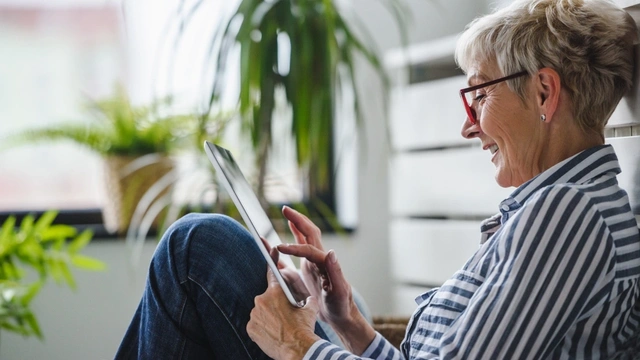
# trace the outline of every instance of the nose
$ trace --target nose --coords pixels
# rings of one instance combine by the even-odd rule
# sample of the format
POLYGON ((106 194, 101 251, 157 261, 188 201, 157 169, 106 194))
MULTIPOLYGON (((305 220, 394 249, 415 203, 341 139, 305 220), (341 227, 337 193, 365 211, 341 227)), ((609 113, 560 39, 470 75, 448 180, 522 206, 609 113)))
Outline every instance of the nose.
POLYGON ((461 132, 462 137, 466 138, 467 139, 471 139, 479 137, 481 133, 481 128, 478 121, 474 124, 472 124, 468 116, 465 116, 465 117, 464 121, 462 125, 461 132))

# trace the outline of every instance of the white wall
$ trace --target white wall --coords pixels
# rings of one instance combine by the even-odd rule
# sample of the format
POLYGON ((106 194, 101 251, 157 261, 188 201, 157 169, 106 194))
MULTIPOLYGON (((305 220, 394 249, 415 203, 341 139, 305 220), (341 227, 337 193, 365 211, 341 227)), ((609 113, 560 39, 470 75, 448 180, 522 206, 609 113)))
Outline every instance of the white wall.
MULTIPOLYGON (((127 264, 127 250, 122 241, 97 241, 88 246, 88 253, 109 263, 109 271, 102 273, 77 273, 78 291, 74 293, 65 288, 47 286, 35 301, 34 308, 38 315, 46 338, 45 343, 34 339, 25 339, 3 332, 0 336, 0 360, 57 359, 64 360, 111 359, 136 307, 143 289, 145 273, 131 272, 127 264)), ((363 106, 367 121, 365 143, 361 148, 361 157, 358 172, 358 231, 347 238, 325 237, 326 247, 335 249, 348 279, 357 287, 368 302, 374 314, 388 314, 391 310, 388 238, 389 229, 388 168, 388 147, 381 102, 379 95, 381 86, 369 68, 360 67, 363 71, 359 86, 365 98, 371 100, 363 106)), ((410 26, 412 42, 418 42, 457 32, 478 13, 486 10, 485 1, 459 0, 410 0, 414 23, 410 26)), ((353 0, 354 12, 359 15, 383 51, 398 46, 397 32, 382 6, 370 0, 353 0)), ((143 254, 143 263, 147 264, 156 243, 149 241, 143 254)))

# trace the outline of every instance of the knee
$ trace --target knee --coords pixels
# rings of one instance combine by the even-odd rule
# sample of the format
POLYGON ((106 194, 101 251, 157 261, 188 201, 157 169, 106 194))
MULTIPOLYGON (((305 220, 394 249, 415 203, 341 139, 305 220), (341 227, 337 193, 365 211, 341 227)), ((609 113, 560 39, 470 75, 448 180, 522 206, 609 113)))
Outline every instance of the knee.
POLYGON ((237 221, 229 216, 217 214, 208 214, 192 213, 186 215, 171 225, 164 234, 158 248, 163 248, 174 254, 182 253, 191 256, 195 256, 199 253, 204 256, 208 256, 206 254, 219 256, 235 249, 250 247, 255 246, 250 233, 237 221))
POLYGON ((243 226, 234 219, 228 216, 220 214, 200 213, 189 213, 176 221, 167 229, 167 233, 190 233, 195 231, 199 232, 216 233, 220 233, 232 231, 241 231, 245 230, 243 226))
POLYGON ((177 220, 168 228, 161 241, 164 242, 180 242, 190 240, 207 241, 226 240, 233 235, 241 234, 246 231, 244 227, 234 219, 228 216, 219 214, 195 213, 190 213, 177 220))
POLYGON ((257 245, 252 236, 239 222, 225 215, 213 214, 188 214, 177 221, 169 227, 163 236, 154 255, 153 263, 159 266, 169 266, 176 271, 177 277, 182 280, 186 279, 188 273, 210 273, 240 264, 247 263, 248 259, 260 265, 261 256, 257 245))

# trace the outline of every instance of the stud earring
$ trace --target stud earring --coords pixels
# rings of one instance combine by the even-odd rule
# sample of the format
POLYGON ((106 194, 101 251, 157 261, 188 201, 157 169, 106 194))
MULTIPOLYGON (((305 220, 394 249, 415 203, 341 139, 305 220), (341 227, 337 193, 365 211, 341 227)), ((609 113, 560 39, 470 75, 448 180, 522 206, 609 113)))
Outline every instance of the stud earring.
POLYGON ((540 116, 540 120, 543 122, 547 121, 546 120, 546 116, 547 115, 543 114, 540 116))

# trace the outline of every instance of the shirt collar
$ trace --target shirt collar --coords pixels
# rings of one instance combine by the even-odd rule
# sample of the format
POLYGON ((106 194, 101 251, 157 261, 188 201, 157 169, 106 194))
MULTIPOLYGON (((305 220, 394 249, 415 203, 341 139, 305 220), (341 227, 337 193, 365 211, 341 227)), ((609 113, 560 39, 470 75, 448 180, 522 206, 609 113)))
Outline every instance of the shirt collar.
POLYGON ((543 172, 518 187, 505 201, 512 199, 518 204, 523 204, 529 197, 540 189, 549 185, 566 183, 579 184, 583 184, 595 178, 608 173, 612 173, 619 174, 621 171, 617 157, 611 145, 600 145, 583 151, 571 157, 566 159, 543 172))
POLYGON ((499 229, 500 225, 508 220, 511 215, 517 210, 537 191, 549 185, 566 183, 583 184, 602 175, 609 173, 619 174, 621 171, 615 151, 611 145, 600 145, 583 151, 571 157, 566 159, 534 177, 520 186, 508 197, 500 203, 499 213, 482 222, 481 228, 482 236, 481 243, 485 242, 489 237, 499 229))

